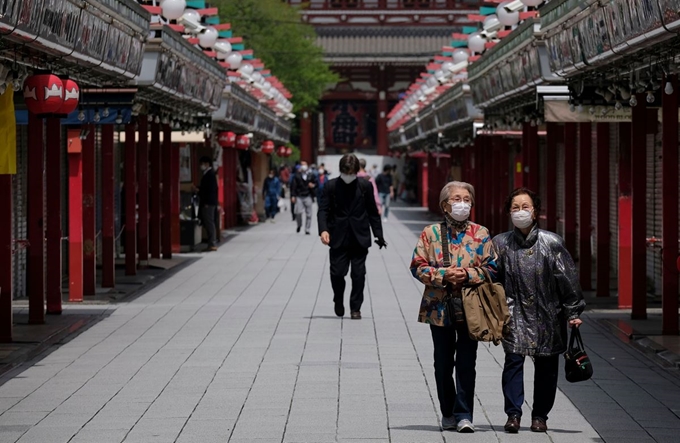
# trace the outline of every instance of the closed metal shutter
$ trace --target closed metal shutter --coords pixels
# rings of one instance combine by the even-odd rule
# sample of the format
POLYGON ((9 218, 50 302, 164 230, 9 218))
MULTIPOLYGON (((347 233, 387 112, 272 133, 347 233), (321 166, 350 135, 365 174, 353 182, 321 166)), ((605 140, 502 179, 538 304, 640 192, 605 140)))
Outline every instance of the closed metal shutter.
MULTIPOLYGON (((12 223, 13 237, 14 241, 22 241, 27 240, 27 158, 28 149, 27 136, 28 130, 27 126, 17 126, 17 140, 16 153, 17 169, 16 174, 12 176, 13 206, 13 219, 12 223)), ((26 281, 27 249, 16 244, 13 259, 13 298, 26 297, 26 281)))
MULTIPOLYGON (((564 238, 565 234, 564 206, 565 196, 565 158, 564 142, 558 142, 556 147, 557 151, 557 215, 557 233, 564 238)), ((560 128, 564 128, 561 124, 560 128)))
MULTIPOLYGON (((662 206, 661 163, 662 143, 660 134, 647 134, 647 163, 646 198, 647 202, 646 209, 646 233, 648 238, 651 237, 662 238, 662 206)), ((648 292, 656 295, 660 295, 662 290, 661 275, 662 267, 661 252, 661 248, 655 247, 647 247, 647 270, 648 292)))
POLYGON ((618 286, 618 254, 619 250, 618 229, 618 222, 619 166, 618 162, 619 154, 619 123, 610 123, 609 158, 609 200, 610 216, 609 220, 610 242, 610 275, 611 279, 610 288, 615 290, 618 286))

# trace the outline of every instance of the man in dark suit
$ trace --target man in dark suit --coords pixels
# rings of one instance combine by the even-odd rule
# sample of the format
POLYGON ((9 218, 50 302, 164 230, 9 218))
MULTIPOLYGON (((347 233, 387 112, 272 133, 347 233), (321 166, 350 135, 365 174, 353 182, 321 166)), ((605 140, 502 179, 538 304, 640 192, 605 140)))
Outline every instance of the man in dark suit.
POLYGON ((201 169, 203 173, 198 191, 199 195, 201 221, 207 232, 208 238, 208 251, 217 251, 216 242, 216 226, 215 221, 218 202, 218 184, 216 175, 212 167, 212 159, 204 155, 199 161, 201 169))
POLYGON ((340 161, 339 167, 341 174, 340 179, 332 179, 324 186, 323 195, 319 202, 318 219, 320 237, 323 244, 330 246, 330 271, 333 290, 336 316, 344 316, 344 301, 345 279, 351 262, 352 288, 350 298, 351 319, 361 319, 360 309, 363 302, 366 269, 365 264, 371 241, 371 229, 380 248, 387 246, 383 236, 380 216, 374 199, 372 185, 365 179, 356 177, 360 167, 359 160, 355 155, 347 154, 340 161))

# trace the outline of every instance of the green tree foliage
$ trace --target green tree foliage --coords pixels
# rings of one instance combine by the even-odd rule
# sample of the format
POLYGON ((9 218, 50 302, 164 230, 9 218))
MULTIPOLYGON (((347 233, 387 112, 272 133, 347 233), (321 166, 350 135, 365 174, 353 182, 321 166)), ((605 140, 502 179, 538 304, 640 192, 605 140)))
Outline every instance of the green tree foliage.
POLYGON ((328 85, 338 81, 338 77, 323 60, 323 50, 315 44, 316 35, 313 27, 303 23, 297 10, 281 0, 213 0, 212 3, 219 8, 221 22, 231 23, 234 35, 243 37, 247 47, 254 50, 255 56, 263 61, 265 65, 286 87, 293 95, 292 101, 295 111, 315 108, 328 85))

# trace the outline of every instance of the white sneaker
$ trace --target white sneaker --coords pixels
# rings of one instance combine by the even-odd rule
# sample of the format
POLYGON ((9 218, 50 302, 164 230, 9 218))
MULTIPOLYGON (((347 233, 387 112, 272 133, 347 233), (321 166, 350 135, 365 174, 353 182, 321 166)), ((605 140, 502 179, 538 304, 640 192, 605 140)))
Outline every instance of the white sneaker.
POLYGON ((387 218, 383 218, 383 222, 387 222, 389 220, 387 218))
POLYGON ((460 421, 459 421, 457 425, 457 432, 462 433, 474 433, 475 431, 474 425, 472 424, 470 420, 464 419, 460 421))

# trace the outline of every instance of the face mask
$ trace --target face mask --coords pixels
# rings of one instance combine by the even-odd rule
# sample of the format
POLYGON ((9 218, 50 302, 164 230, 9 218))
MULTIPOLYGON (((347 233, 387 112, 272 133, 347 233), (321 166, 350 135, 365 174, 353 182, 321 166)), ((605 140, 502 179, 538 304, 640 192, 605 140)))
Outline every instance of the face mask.
POLYGON ((454 220, 462 222, 468 219, 469 217, 471 206, 469 203, 461 202, 458 202, 451 204, 451 215, 454 220))
POLYGON ((515 212, 511 213, 511 217, 513 225, 519 229, 523 229, 527 228, 533 224, 533 220, 532 211, 522 210, 515 212))
POLYGON ((324 170, 323 169, 319 169, 318 172, 320 174, 324 174, 324 170))
POLYGON ((269 174, 269 178, 274 178, 274 175, 273 174, 269 174))
POLYGON ((308 166, 306 165, 302 165, 300 168, 300 169, 302 172, 306 172, 308 170, 308 166))
POLYGON ((205 165, 201 165, 200 167, 202 171, 205 171, 209 168, 205 165))
POLYGON ((351 174, 353 175, 341 173, 341 178, 347 185, 355 180, 356 180, 357 176, 356 174, 351 174))

